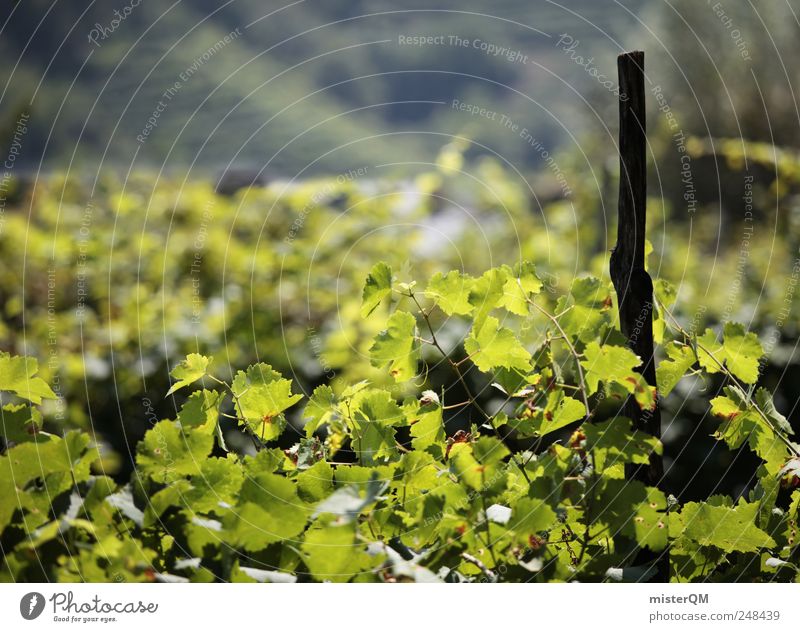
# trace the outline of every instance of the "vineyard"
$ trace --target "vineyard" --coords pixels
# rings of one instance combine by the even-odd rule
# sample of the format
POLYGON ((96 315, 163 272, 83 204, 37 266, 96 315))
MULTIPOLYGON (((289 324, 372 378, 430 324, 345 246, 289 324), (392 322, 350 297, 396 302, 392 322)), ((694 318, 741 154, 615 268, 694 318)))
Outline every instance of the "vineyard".
MULTIPOLYGON (((758 325, 725 320, 725 300, 708 298, 702 310, 693 302, 700 274, 676 287, 687 248, 665 231, 647 244, 648 268, 654 276, 653 334, 657 345, 657 392, 637 370, 641 363, 619 330, 618 307, 604 250, 581 262, 587 272, 574 274, 574 257, 556 244, 573 242, 582 228, 562 201, 546 207, 547 226, 529 220, 526 196, 496 163, 483 163, 492 190, 470 189, 458 175, 458 147, 447 146, 437 166, 397 192, 397 182, 340 178, 246 190, 231 199, 203 184, 163 185, 145 197, 149 181, 103 182, 90 206, 81 182, 56 179, 18 192, 19 212, 6 216, 3 284, 8 298, 27 276, 25 295, 6 303, 4 336, 12 350, 0 359, 0 389, 11 399, 3 406, 2 504, 2 578, 6 581, 648 581, 668 558, 671 581, 795 581, 798 576, 797 527, 800 462, 791 427, 765 384, 780 367, 780 343, 756 333, 758 325), (481 259, 475 229, 447 236, 454 249, 424 243, 437 214, 436 202, 457 190, 518 227, 516 253, 500 266, 481 259), (710 458, 698 432, 686 424, 696 410, 722 456, 713 473, 748 463, 743 493, 716 488, 706 499, 692 477, 710 458), (669 450, 624 416, 626 399, 645 417, 659 403, 670 440, 669 450), (666 458, 668 474, 657 486, 637 480, 636 470, 666 458), (13 244, 25 240, 29 257, 21 263, 13 244), (447 257, 464 252, 476 253, 463 261, 447 257), (146 203, 146 215, 131 212, 146 203)), ((478 236, 498 251, 507 228, 485 221, 478 236)), ((767 287, 760 300, 780 305, 787 295, 783 281, 767 287)), ((716 264, 736 266, 736 251, 716 264)), ((762 262, 752 257, 755 280, 762 262)))
POLYGON ((301 0, 268 7, 252 2, 105 3, 25 0, 2 8, 0 124, 0 539, 0 611, 11 604, 25 621, 163 628, 198 619, 210 628, 263 619, 282 628, 308 616, 331 631, 376 621, 382 632, 408 627, 407 611, 426 612, 430 627, 491 628, 531 621, 543 627, 603 615, 619 629, 687 621, 770 621, 787 627, 800 611, 786 590, 800 584, 800 154, 796 92, 800 14, 789 0, 761 4, 683 0, 454 2, 301 0), (361 588, 316 585, 417 583, 414 596, 358 599, 361 588), (463 607, 463 588, 449 584, 508 584, 479 589, 503 594, 463 607), (308 586, 225 586, 238 583, 308 586))

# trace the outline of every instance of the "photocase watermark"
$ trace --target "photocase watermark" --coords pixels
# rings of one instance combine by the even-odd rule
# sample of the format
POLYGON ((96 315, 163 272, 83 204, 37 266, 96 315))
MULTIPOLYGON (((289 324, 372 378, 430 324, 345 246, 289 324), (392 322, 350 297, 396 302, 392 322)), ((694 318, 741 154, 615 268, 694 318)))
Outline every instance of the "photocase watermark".
POLYGON ((776 320, 776 327, 783 328, 790 316, 791 308, 800 278, 800 256, 797 256, 793 261, 791 273, 787 280, 783 300, 782 307, 778 313, 776 320))
POLYGON ((451 104, 451 108, 459 111, 468 113, 472 116, 477 116, 492 121, 498 121, 503 118, 508 118, 494 110, 474 104, 463 102, 454 98, 451 104))
POLYGON ((531 62, 529 56, 516 49, 495 44, 479 38, 468 38, 453 34, 423 35, 417 35, 399 34, 398 39, 398 45, 419 47, 432 46, 445 46, 476 50, 490 57, 501 57, 512 63, 527 64, 531 62))
POLYGON ((46 604, 44 596, 40 593, 36 592, 30 592, 23 596, 20 602, 20 613, 23 618, 27 620, 33 620, 39 617, 42 613, 46 604))
POLYGON ((708 5, 710 6, 725 28, 729 31, 729 35, 736 47, 742 60, 752 61, 748 44, 741 32, 735 25, 733 20, 726 12, 721 2, 716 2, 711 6, 712 0, 706 0, 708 5))
POLYGON ((201 55, 193 60, 192 64, 188 66, 179 74, 177 79, 162 93, 140 133, 136 137, 138 144, 143 145, 151 134, 158 126, 161 117, 167 109, 169 105, 193 76, 220 51, 243 34, 241 29, 237 27, 210 47, 201 55))
POLYGON ((697 203, 696 190, 693 178, 692 165, 692 159, 687 149, 686 142, 686 137, 663 92, 661 85, 657 84, 651 90, 658 106, 659 111, 663 113, 669 129, 672 134, 672 139, 678 153, 680 164, 681 181, 683 185, 683 200, 687 205, 686 210, 688 215, 694 215, 697 209, 697 203))
POLYGON ((504 129, 516 135, 537 153, 555 178, 565 199, 573 196, 566 175, 550 152, 540 140, 536 138, 528 128, 517 123, 507 115, 481 106, 454 99, 451 103, 451 108, 475 116, 479 116, 498 123, 504 129))
POLYGON ((4 166, 7 171, 11 171, 21 151, 23 137, 28 133, 28 124, 30 117, 28 113, 23 113, 18 119, 15 125, 14 131, 8 153, 4 162, 4 166))
POLYGON ((701 304, 696 309, 687 331, 690 335, 693 338, 701 334, 700 329, 699 329, 703 321, 703 318, 708 309, 706 305, 701 304))
POLYGON ((5 222, 5 213, 9 188, 11 183, 12 173, 17 159, 21 152, 23 139, 28 131, 29 114, 23 112, 17 120, 11 140, 11 144, 3 164, 4 170, 0 183, 0 235, 2 235, 5 222))
POLYGON ((192 324, 196 325, 200 324, 203 315, 201 289, 201 272, 203 257, 203 253, 205 249, 209 223, 213 220, 213 215, 214 199, 212 198, 205 203, 199 229, 193 244, 194 250, 190 271, 192 294, 191 302, 192 308, 192 324))
POLYGON ((142 399, 142 405, 145 411, 145 417, 149 423, 155 425, 159 421, 158 417, 155 412, 152 402, 147 396, 142 399))
POLYGON ((59 371, 60 363, 59 342, 57 330, 56 295, 56 269, 51 267, 47 274, 47 331, 46 340, 48 347, 48 367, 51 371, 50 385, 57 398, 55 402, 55 418, 62 421, 65 417, 65 407, 59 371))
POLYGON ((110 37, 133 12, 135 8, 141 4, 142 0, 131 0, 130 3, 121 10, 115 9, 113 13, 115 17, 106 24, 95 23, 94 27, 90 31, 88 35, 88 40, 98 48, 101 46, 100 41, 103 41, 110 37))
POLYGON ((622 101, 628 101, 628 96, 620 91, 619 86, 611 79, 606 75, 600 71, 594 62, 594 57, 585 58, 577 52, 581 41, 566 33, 562 33, 556 43, 557 47, 561 48, 562 52, 568 55, 573 62, 584 69, 586 73, 594 79, 622 101))
POLYGON ((153 449, 153 453, 163 462, 162 474, 166 474, 173 471, 175 464, 175 460, 169 447, 167 438, 164 433, 163 426, 156 425, 152 431, 156 436, 157 446, 153 449))
POLYGON ((90 230, 94 212, 94 205, 90 199, 85 209, 80 224, 77 245, 78 256, 77 256, 75 277, 76 281, 76 315, 81 322, 84 317, 85 303, 89 294, 87 276, 88 267, 87 262, 89 250, 90 230))
POLYGON ((307 333, 312 351, 317 359, 320 365, 323 374, 326 379, 331 380, 335 378, 336 374, 334 370, 326 360, 323 351, 323 342, 314 327, 310 326, 307 329, 307 333))
POLYGON ((750 243, 754 235, 753 208, 753 188, 754 176, 746 175, 744 179, 744 213, 741 239, 735 274, 731 282, 727 299, 721 315, 722 322, 727 322, 731 317, 736 300, 741 291, 741 287, 750 254, 750 243))
POLYGON ((87 601, 79 601, 71 590, 67 592, 54 592, 47 600, 41 592, 29 592, 20 599, 20 615, 27 620, 34 620, 43 614, 49 601, 53 621, 61 623, 111 623, 118 620, 118 615, 145 615, 157 613, 159 606, 157 602, 129 601, 106 601, 96 594, 87 601))
POLYGON ((780 340, 781 332, 786 324, 790 321, 792 307, 800 278, 800 249, 798 249, 792 262, 791 270, 785 284, 783 298, 780 306, 775 315, 775 325, 766 339, 763 344, 764 354, 759 363, 759 377, 768 365, 770 356, 780 340))
POLYGON ((628 343, 629 347, 634 347, 638 340, 647 321, 652 319, 653 305, 650 301, 645 301, 637 318, 634 322, 634 327, 628 339, 628 343))

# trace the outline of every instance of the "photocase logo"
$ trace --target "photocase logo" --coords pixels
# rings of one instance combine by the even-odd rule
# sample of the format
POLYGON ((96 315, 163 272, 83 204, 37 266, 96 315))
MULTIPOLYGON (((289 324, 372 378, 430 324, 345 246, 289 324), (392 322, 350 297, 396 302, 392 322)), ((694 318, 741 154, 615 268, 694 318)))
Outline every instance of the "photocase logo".
POLYGON ((42 614, 45 606, 45 597, 40 593, 34 591, 23 596, 20 602, 20 612, 23 618, 27 620, 34 620, 42 614))

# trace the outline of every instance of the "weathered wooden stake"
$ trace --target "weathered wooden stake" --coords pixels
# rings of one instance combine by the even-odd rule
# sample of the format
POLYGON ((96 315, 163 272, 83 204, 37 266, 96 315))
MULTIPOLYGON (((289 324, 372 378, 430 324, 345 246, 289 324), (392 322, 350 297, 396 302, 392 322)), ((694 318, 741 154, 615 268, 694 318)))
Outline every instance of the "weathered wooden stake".
MULTIPOLYGON (((644 71, 644 53, 639 50, 619 55, 618 60, 620 99, 620 122, 619 137, 620 159, 620 180, 617 242, 610 259, 610 274, 618 297, 621 331, 628 341, 629 347, 643 360, 639 370, 649 385, 656 386, 652 319, 653 311, 653 283, 645 268, 646 190, 646 129, 644 71)), ((660 415, 658 401, 653 411, 643 411, 631 396, 625 403, 624 414, 633 420, 635 428, 657 437, 661 435, 660 415)), ((660 486, 663 478, 663 463, 660 456, 652 454, 648 465, 630 467, 626 473, 628 479, 639 480, 651 486, 660 486)), ((656 581, 668 581, 668 559, 665 554, 659 555, 643 549, 635 563, 656 566, 656 581)))

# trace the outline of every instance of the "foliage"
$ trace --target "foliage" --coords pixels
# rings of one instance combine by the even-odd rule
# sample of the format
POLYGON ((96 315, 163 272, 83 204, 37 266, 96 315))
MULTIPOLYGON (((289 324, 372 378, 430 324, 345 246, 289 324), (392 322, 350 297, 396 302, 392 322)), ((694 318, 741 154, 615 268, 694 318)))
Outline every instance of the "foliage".
POLYGON ((0 388, 16 400, 3 406, 4 455, 0 456, 0 541, 5 554, 0 576, 4 581, 453 581, 608 581, 649 576, 650 569, 636 566, 638 551, 670 552, 672 581, 743 580, 798 581, 800 561, 797 547, 799 447, 790 440, 791 429, 765 389, 755 390, 761 343, 737 324, 696 336, 686 331, 663 304, 665 361, 658 377, 668 391, 688 374, 723 374, 727 387, 709 406, 718 423, 717 439, 734 450, 746 445, 759 458, 758 485, 740 498, 719 496, 683 504, 657 488, 626 478, 626 464, 643 464, 662 453, 662 445, 619 414, 629 396, 646 412, 657 397, 636 371, 640 363, 615 327, 609 283, 593 278, 578 279, 564 297, 547 297, 533 265, 523 261, 517 267, 501 266, 473 279, 457 271, 435 276, 422 293, 413 281, 399 281, 387 263, 372 268, 363 294, 365 315, 380 324, 369 355, 391 377, 388 381, 319 386, 304 405, 305 429, 290 448, 280 450, 275 441, 294 432, 285 415, 300 399, 291 382, 266 363, 254 363, 228 380, 215 376, 218 365, 208 356, 192 354, 173 370, 171 393, 189 392, 175 418, 155 422, 136 448, 136 472, 123 486, 104 475, 96 446, 88 433, 72 432, 59 436, 43 432, 35 404, 52 395, 29 358, 3 356, 0 388), (432 363, 444 363, 468 395, 467 401, 452 401, 450 388, 421 390, 432 363), (491 410, 481 405, 465 379, 471 372, 482 372, 502 398, 491 410), (458 319, 466 333, 464 343, 447 348, 437 335, 441 320, 458 319), (469 429, 448 432, 450 411, 465 409, 476 415, 469 429), (243 433, 252 447, 232 450, 223 439, 232 431, 243 433))

